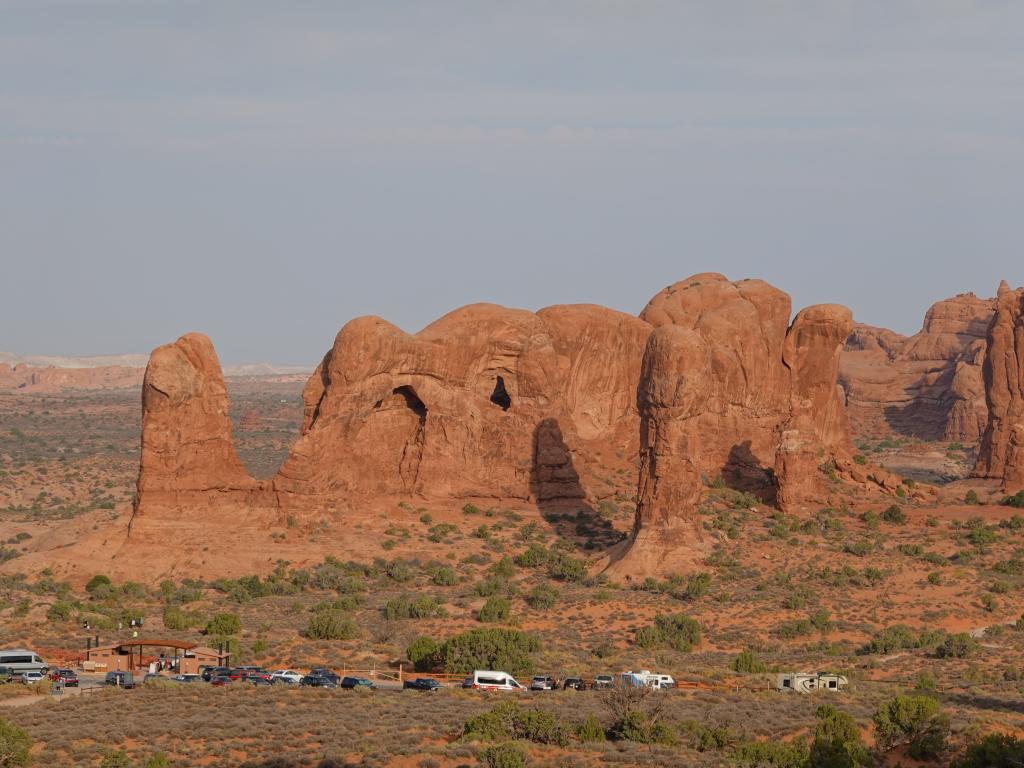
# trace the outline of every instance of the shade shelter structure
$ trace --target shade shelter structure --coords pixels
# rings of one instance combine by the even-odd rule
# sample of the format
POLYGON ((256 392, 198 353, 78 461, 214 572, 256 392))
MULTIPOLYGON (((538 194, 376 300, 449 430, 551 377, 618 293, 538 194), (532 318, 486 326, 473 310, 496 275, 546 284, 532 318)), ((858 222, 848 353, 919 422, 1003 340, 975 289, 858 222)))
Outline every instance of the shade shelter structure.
POLYGON ((180 640, 159 638, 133 638, 118 643, 106 645, 92 644, 91 639, 85 653, 85 662, 91 662, 97 669, 103 668, 109 671, 138 671, 148 667, 149 660, 156 656, 162 659, 167 659, 168 667, 182 674, 197 674, 201 666, 226 666, 230 658, 230 652, 223 648, 215 649, 180 640), (171 651, 170 655, 160 651, 171 651))

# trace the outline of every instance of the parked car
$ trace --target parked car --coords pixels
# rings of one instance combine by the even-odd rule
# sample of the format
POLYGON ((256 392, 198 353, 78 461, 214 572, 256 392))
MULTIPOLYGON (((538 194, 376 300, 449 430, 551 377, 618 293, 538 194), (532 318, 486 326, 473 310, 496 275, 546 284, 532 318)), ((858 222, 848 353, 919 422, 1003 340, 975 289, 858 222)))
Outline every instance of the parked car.
POLYGON ((262 683, 270 684, 271 678, 269 673, 258 668, 245 667, 243 668, 236 668, 230 671, 228 675, 232 680, 260 684, 256 681, 262 681, 262 683))
POLYGON ((474 677, 467 677, 461 682, 461 687, 465 689, 470 689, 474 687, 474 677))
POLYGON ((275 684, 299 684, 303 676, 303 675, 295 670, 277 670, 271 673, 271 682, 275 684))
POLYGON ((345 677, 341 680, 340 687, 346 689, 352 689, 363 688, 372 689, 376 687, 373 682, 366 678, 358 677, 345 677))
POLYGON ((16 680, 20 680, 21 674, 20 672, 16 672, 13 668, 6 666, 0 666, 0 683, 5 683, 12 682, 16 680))
POLYGON ((104 685, 114 686, 132 690, 135 686, 134 677, 132 671, 111 671, 106 674, 104 681, 104 685))
POLYGON ((530 686, 530 690, 536 691, 551 690, 555 690, 557 687, 557 682, 553 677, 547 676, 533 676, 530 686))
POLYGON ((210 685, 218 687, 224 687, 233 685, 235 683, 229 675, 217 675, 210 680, 210 685))
POLYGON ((22 673, 21 678, 23 683, 27 685, 39 682, 45 679, 45 675, 39 670, 32 670, 22 673))
POLYGON ((605 689, 613 687, 614 683, 614 678, 610 675, 597 675, 591 687, 595 690, 605 689))
POLYGON ((65 687, 79 687, 80 682, 77 673, 71 669, 61 668, 50 673, 49 678, 55 682, 59 681, 63 683, 65 687))
POLYGON ((581 691, 586 689, 586 685, 583 679, 578 677, 568 677, 564 679, 562 688, 565 690, 571 689, 581 691))
POLYGON ((231 668, 220 666, 215 666, 213 667, 205 667, 201 673, 202 679, 210 683, 216 676, 226 676, 231 674, 231 668))
POLYGON ((310 670, 309 676, 316 677, 323 677, 328 679, 336 685, 339 685, 341 681, 341 677, 332 670, 327 668, 315 668, 310 670))
POLYGON ((300 685, 306 687, 316 687, 333 689, 338 687, 337 676, 316 675, 310 674, 300 679, 300 685))
POLYGON ((436 691, 444 687, 439 681, 429 678, 415 678, 417 679, 404 681, 403 685, 403 689, 408 689, 430 691, 436 691))
POLYGON ((176 682, 187 683, 193 683, 204 682, 202 676, 199 674, 180 674, 168 678, 176 682))

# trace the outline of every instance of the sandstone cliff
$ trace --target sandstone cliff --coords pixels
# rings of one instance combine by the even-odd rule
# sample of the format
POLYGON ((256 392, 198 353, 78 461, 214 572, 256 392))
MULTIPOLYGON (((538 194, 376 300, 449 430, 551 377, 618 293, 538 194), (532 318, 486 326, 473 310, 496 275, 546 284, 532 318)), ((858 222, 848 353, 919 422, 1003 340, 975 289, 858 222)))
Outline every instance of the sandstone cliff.
POLYGON ((0 390, 10 390, 17 393, 35 394, 55 392, 68 389, 88 390, 129 388, 138 386, 142 381, 143 369, 123 366, 107 366, 88 368, 39 367, 21 363, 11 366, 0 362, 0 390))
POLYGON ((730 483, 769 494, 777 490, 779 501, 787 507, 820 495, 824 489, 820 465, 830 460, 846 460, 850 453, 849 437, 836 386, 839 353, 853 323, 850 311, 840 306, 822 306, 805 309, 790 326, 791 303, 788 295, 760 280, 729 281, 720 274, 704 273, 680 282, 657 294, 640 316, 656 326, 647 343, 638 391, 641 422, 641 459, 636 520, 632 540, 610 568, 615 574, 632 577, 668 570, 684 571, 703 555, 697 511, 705 479, 720 473, 729 476, 730 483))
POLYGON ((1024 487, 1024 289, 1011 290, 1004 282, 1000 287, 993 319, 987 333, 987 347, 984 359, 983 376, 989 416, 979 452, 975 474, 981 477, 1001 480, 1004 488, 1014 492, 1024 487))
POLYGON ((859 436, 880 437, 895 434, 925 439, 974 443, 981 437, 988 417, 982 373, 986 336, 995 308, 995 299, 981 299, 968 292, 936 303, 928 311, 921 331, 910 338, 886 330, 858 324, 847 341, 841 360, 839 378, 853 432, 859 436))

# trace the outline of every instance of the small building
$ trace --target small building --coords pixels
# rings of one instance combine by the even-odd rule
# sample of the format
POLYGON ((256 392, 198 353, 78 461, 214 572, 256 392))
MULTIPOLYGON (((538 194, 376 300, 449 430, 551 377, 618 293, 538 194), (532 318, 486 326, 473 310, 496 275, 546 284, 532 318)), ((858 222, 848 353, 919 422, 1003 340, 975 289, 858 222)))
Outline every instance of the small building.
POLYGON ((91 638, 85 653, 84 668, 102 671, 138 671, 148 669, 150 664, 156 664, 158 669, 181 674, 197 674, 201 666, 227 666, 230 659, 229 652, 177 640, 133 638, 123 642, 107 645, 93 645, 91 638), (143 649, 150 649, 147 654, 143 649))
POLYGON ((792 673, 779 673, 776 677, 774 688, 779 691, 794 691, 800 693, 810 693, 817 690, 823 690, 838 691, 848 685, 848 679, 844 676, 836 674, 826 673, 790 672, 792 673))

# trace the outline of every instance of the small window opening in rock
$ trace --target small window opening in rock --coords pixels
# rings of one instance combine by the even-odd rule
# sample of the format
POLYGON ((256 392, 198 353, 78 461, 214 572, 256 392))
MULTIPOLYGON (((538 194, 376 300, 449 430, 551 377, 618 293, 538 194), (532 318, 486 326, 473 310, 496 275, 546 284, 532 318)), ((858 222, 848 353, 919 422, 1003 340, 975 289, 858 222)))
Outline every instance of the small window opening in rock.
POLYGON ((494 389, 490 397, 490 401, 504 410, 508 411, 512 403, 511 398, 506 390, 504 380, 502 376, 498 376, 495 385, 494 389))
POLYGON ((414 391, 412 387, 406 385, 398 387, 393 390, 393 394, 401 396, 405 401, 407 407, 420 417, 421 420, 425 418, 427 414, 427 408, 423 402, 414 391))

